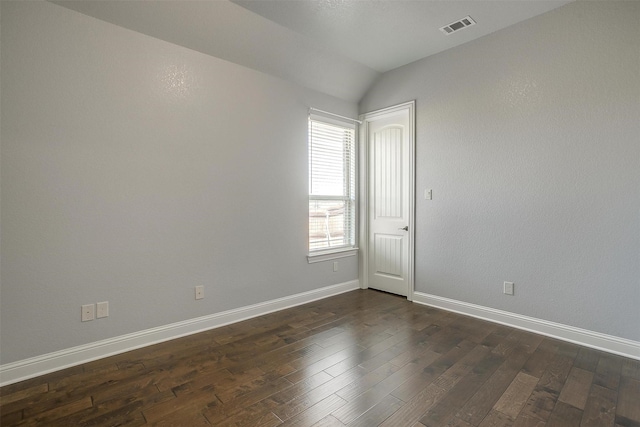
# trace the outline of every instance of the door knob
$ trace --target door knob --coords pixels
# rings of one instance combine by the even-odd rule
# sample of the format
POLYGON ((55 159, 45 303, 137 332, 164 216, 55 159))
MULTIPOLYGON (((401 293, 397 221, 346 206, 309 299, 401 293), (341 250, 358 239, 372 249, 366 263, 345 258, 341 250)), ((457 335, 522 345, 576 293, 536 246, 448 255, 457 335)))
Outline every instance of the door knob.
POLYGON ((399 228, 399 230, 401 230, 408 231, 409 227, 407 226, 406 226, 402 228, 399 228))

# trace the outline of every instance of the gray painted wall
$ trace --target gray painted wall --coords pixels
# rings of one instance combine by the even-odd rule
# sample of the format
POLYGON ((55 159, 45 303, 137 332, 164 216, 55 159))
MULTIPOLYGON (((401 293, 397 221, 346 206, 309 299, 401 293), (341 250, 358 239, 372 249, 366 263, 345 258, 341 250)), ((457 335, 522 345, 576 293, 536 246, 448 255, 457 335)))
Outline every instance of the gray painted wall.
POLYGON ((357 257, 340 260, 339 272, 333 273, 332 262, 307 264, 307 106, 312 106, 350 116, 357 115, 357 105, 335 99, 251 70, 97 20, 46 2, 2 2, 1 41, 1 186, 1 364, 113 337, 357 279, 357 257), (80 323, 80 305, 109 300, 111 317, 80 323), (205 300, 194 301, 194 285, 205 285, 205 300))
POLYGON ((640 340, 640 109, 640 2, 575 2, 574 3, 454 49, 384 74, 359 104, 362 113, 413 99, 417 101, 416 291, 490 307, 635 340, 640 340), (515 281, 515 296, 502 295, 503 281, 515 281), (423 200, 425 188, 433 188, 433 201, 423 200))

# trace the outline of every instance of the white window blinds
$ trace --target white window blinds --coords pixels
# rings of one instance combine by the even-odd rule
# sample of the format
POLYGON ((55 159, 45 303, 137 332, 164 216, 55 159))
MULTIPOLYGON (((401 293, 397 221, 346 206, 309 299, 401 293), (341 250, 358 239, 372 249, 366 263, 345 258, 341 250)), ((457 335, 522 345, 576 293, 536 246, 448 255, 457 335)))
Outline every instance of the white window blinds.
POLYGON ((309 122, 309 252, 338 248, 353 247, 355 239, 355 127, 349 123, 337 124, 333 121, 311 117, 309 122))

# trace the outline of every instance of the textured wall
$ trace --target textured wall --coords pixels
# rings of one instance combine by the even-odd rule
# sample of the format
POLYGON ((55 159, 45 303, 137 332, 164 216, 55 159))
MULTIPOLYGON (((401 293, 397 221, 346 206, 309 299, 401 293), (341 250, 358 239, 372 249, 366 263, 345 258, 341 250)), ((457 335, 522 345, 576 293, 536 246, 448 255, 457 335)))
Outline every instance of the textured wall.
POLYGON ((57 350, 357 279, 357 257, 341 260, 339 272, 333 273, 332 262, 307 264, 307 109, 309 105, 355 117, 358 106, 313 92, 248 69, 108 24, 46 2, 2 2, 1 42, 2 140, 1 344, 3 364, 57 350), (109 300, 111 317, 80 323, 80 305, 109 300), (205 285, 205 300, 194 301, 194 285, 205 285))
POLYGON ((366 112, 413 99, 417 99, 416 291, 432 294, 640 341, 640 130, 640 2, 600 2, 576 2, 465 45, 384 74, 360 103, 360 111, 366 112), (515 297, 502 295, 502 281, 515 281, 515 297), (422 195, 425 188, 433 188, 433 201, 426 201, 422 195))

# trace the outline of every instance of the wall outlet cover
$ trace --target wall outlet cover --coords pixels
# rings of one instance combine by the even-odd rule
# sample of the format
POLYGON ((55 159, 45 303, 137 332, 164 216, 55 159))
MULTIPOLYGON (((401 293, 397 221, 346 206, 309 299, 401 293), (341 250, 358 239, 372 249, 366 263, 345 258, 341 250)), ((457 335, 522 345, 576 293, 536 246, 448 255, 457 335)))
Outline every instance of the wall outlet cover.
POLYGON ((106 302, 99 302, 95 305, 97 306, 96 318, 101 318, 108 317, 109 315, 109 305, 108 301, 104 301, 106 302))
POLYGON ((84 322, 94 320, 95 316, 95 305, 93 304, 89 304, 85 305, 82 305, 81 314, 81 318, 82 322, 84 322))
POLYGON ((504 286, 503 293, 507 295, 514 295, 514 283, 512 282, 504 282, 504 286))

